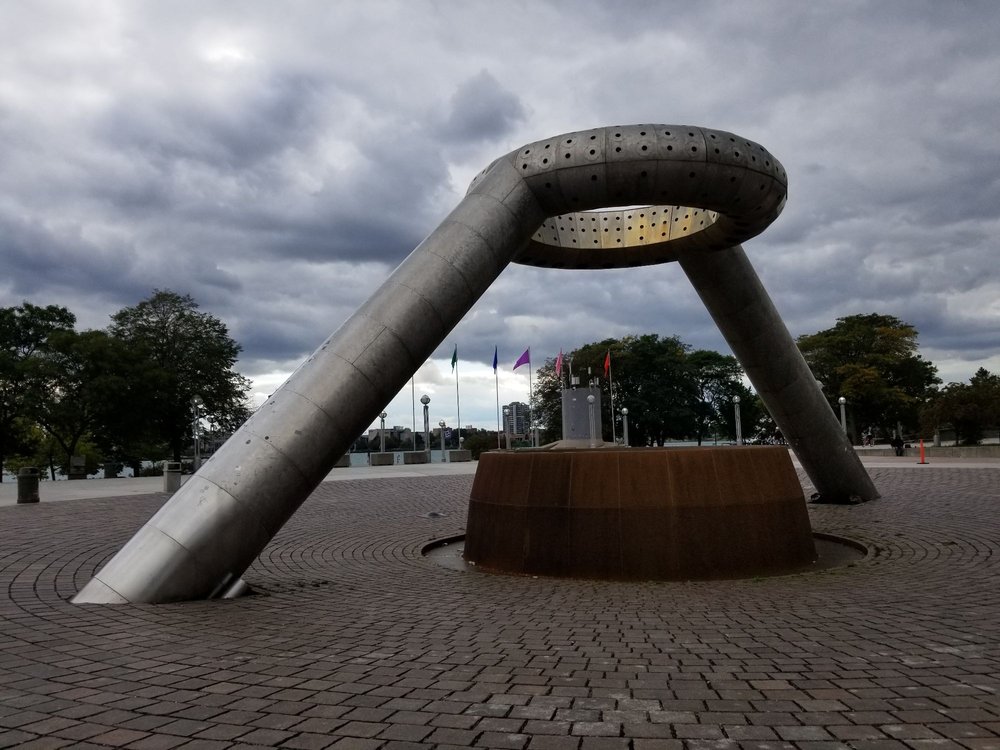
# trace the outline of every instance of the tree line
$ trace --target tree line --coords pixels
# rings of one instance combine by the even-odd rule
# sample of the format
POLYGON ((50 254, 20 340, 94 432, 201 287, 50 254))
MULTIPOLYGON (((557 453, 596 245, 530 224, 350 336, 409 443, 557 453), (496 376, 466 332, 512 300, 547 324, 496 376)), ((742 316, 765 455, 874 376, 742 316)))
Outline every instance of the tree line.
MULTIPOLYGON (((107 329, 76 331, 76 316, 63 306, 24 304, 0 309, 0 468, 30 464, 68 471, 71 456, 86 455, 91 473, 101 460, 129 464, 138 472, 142 460, 170 457, 177 461, 191 447, 194 419, 222 437, 235 429, 250 415, 249 380, 233 369, 241 349, 220 320, 200 310, 191 296, 156 289, 150 298, 114 313, 107 329)), ((919 356, 916 328, 893 316, 871 313, 839 318, 833 327, 798 338, 797 343, 835 414, 839 415, 839 397, 847 399, 848 431, 856 445, 867 431, 884 440, 900 429, 904 436, 928 437, 944 427, 953 431, 955 440, 972 445, 1000 425, 1000 376, 981 369, 966 383, 941 384, 935 365, 919 356)), ((747 386, 743 370, 734 357, 709 350, 695 350, 678 337, 646 334, 593 342, 568 353, 564 359, 584 385, 591 377, 602 389, 604 441, 621 434, 621 406, 629 408, 629 440, 632 445, 660 445, 671 439, 703 441, 735 438, 735 398, 739 396, 744 438, 751 440, 781 439, 761 400, 747 386), (613 383, 604 377, 604 362, 611 358, 613 383)), ((531 407, 547 441, 561 437, 561 393, 553 359, 539 368, 531 407)))
POLYGON ((797 343, 833 408, 838 409, 837 399, 842 396, 848 403, 848 429, 857 444, 865 430, 885 440, 899 430, 903 439, 930 438, 947 430, 956 443, 975 446, 989 432, 1000 429, 1000 377, 981 367, 968 383, 952 383, 942 386, 935 366, 918 353, 918 333, 915 327, 891 315, 872 313, 839 318, 832 328, 799 338, 797 343))
MULTIPOLYGON (((775 427, 760 402, 743 382, 743 371, 735 357, 708 350, 694 350, 677 336, 663 337, 656 333, 600 341, 585 345, 564 356, 565 377, 570 368, 583 386, 593 380, 601 389, 603 441, 611 442, 613 433, 622 435, 621 406, 628 407, 629 441, 632 446, 662 445, 669 440, 695 440, 699 443, 717 438, 735 439, 735 421, 734 396, 741 399, 741 421, 746 427, 746 434, 775 436, 775 427), (605 362, 611 360, 610 377, 605 377, 605 362), (613 387, 614 415, 612 409, 611 387, 613 387)), ((556 376, 554 360, 548 360, 539 370, 532 405, 536 421, 542 425, 544 442, 561 438, 561 380, 556 376)))
POLYGON ((0 308, 0 466, 9 469, 25 464, 47 466, 54 476, 57 467, 68 473, 71 456, 84 455, 88 472, 93 472, 101 461, 131 465, 137 474, 143 460, 170 457, 177 461, 192 444, 195 419, 200 419, 208 431, 231 432, 249 416, 249 380, 233 370, 241 349, 220 320, 200 310, 191 296, 156 289, 150 298, 114 313, 107 329, 76 331, 76 316, 65 307, 50 305, 43 307, 27 302, 15 307, 0 308))
MULTIPOLYGON (((841 397, 846 400, 847 430, 856 445, 867 435, 886 441, 899 431, 903 438, 928 437, 945 428, 952 430, 956 441, 974 445, 1000 424, 1000 377, 981 368, 967 384, 953 383, 943 387, 935 366, 919 354, 917 329, 895 316, 873 313, 842 317, 831 328, 799 337, 796 342, 832 409, 839 419, 841 397)), ((634 446, 661 445, 672 438, 702 442, 709 439, 735 440, 735 397, 739 397, 744 439, 762 441, 781 438, 764 405, 745 384, 745 375, 736 358, 709 350, 694 350, 678 337, 650 334, 591 342, 564 356, 584 385, 592 377, 602 390, 602 420, 605 442, 612 438, 612 418, 616 435, 621 436, 621 406, 629 408, 629 442, 634 446), (604 363, 609 356, 613 366, 611 379, 604 377, 604 363), (615 414, 611 411, 613 385, 615 414)), ((554 360, 548 360, 539 370, 532 406, 546 440, 559 440, 561 429, 561 395, 554 360)))

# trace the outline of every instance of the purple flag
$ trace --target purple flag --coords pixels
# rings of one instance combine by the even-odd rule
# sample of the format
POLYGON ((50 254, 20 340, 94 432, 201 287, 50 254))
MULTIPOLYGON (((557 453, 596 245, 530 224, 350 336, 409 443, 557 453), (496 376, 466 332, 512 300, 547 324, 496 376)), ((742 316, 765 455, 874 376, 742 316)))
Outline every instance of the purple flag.
POLYGON ((515 370, 519 367, 525 364, 530 364, 530 346, 518 359, 514 365, 513 369, 515 370))
POLYGON ((495 346, 495 351, 493 361, 493 368, 496 375, 496 373, 498 365, 498 347, 495 346))

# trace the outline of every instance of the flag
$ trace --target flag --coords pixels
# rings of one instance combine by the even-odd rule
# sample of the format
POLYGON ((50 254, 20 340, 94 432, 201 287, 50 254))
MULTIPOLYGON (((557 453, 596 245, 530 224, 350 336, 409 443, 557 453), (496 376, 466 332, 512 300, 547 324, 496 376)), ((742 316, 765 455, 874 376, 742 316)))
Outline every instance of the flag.
POLYGON ((458 362, 457 347, 456 343, 451 361, 452 371, 454 372, 456 366, 458 362))
POLYGON ((561 377, 562 364, 563 358, 563 353, 561 349, 555 363, 555 372, 557 379, 561 377))
POLYGON ((519 367, 525 364, 530 364, 530 346, 518 359, 512 368, 515 370, 519 367))
POLYGON ((493 365, 494 373, 497 374, 498 362, 498 347, 495 345, 495 349, 493 361, 493 365))
POLYGON ((607 378, 609 377, 610 369, 611 365, 610 350, 608 350, 604 363, 604 377, 607 378))

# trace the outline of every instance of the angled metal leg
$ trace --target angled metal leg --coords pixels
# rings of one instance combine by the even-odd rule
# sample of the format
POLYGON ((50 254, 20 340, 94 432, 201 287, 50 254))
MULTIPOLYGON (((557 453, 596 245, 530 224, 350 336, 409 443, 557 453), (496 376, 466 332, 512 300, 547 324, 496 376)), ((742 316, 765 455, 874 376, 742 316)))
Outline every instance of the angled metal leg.
POLYGON ((688 252, 681 255, 679 263, 692 283, 820 495, 824 502, 849 502, 852 497, 870 501, 879 495, 773 304, 741 246, 709 252, 688 252))
POLYGON ((513 166, 505 162, 495 165, 490 179, 465 198, 441 225, 393 273, 369 301, 311 355, 307 360, 74 598, 75 603, 162 602, 227 595, 247 567, 329 471, 357 435, 365 429, 507 265, 513 249, 521 246, 544 216, 513 166))

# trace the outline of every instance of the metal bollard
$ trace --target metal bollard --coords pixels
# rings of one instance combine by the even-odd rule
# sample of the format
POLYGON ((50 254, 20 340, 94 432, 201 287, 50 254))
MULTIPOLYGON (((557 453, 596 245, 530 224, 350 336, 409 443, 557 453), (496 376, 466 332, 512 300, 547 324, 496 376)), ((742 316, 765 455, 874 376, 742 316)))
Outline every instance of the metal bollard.
POLYGON ((35 467, 23 467, 19 469, 17 479, 17 504, 38 503, 40 499, 39 494, 39 490, 40 470, 35 467))
POLYGON ((164 472, 163 476, 164 480, 163 486, 164 492, 168 492, 172 493, 178 491, 181 485, 182 465, 180 462, 168 461, 164 461, 164 472))

